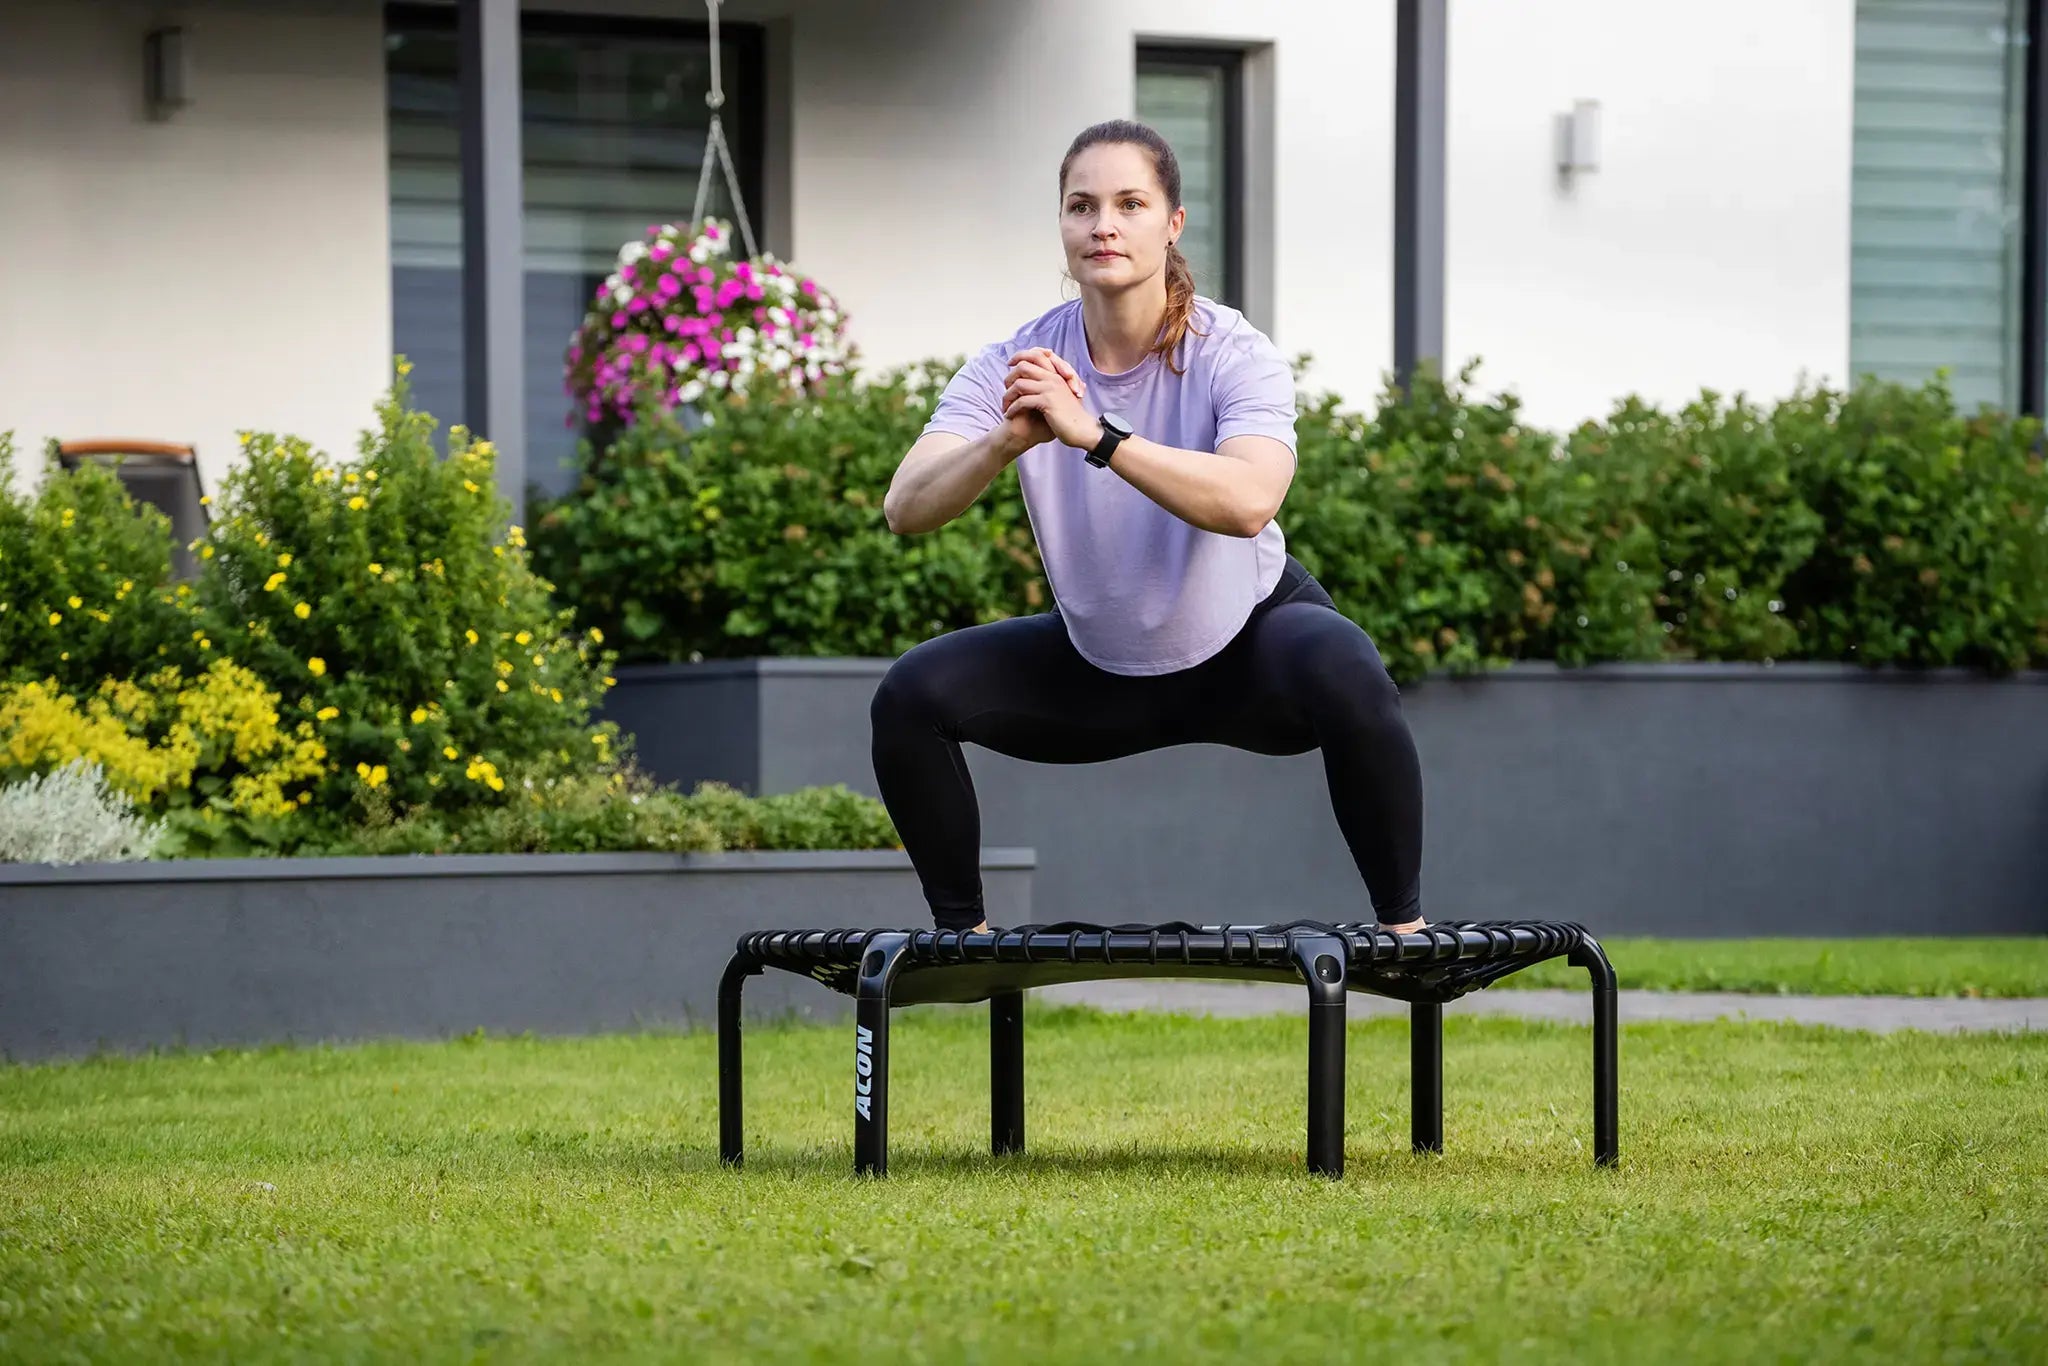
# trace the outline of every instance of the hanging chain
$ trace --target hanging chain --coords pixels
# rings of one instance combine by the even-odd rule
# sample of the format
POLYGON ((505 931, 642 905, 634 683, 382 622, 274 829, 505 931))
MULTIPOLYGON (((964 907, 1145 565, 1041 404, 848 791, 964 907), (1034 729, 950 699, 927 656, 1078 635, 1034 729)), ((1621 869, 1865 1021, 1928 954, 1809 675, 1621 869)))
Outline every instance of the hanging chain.
POLYGON ((723 129, 721 113, 725 98, 722 85, 721 46, 719 32, 719 8, 722 0, 707 0, 710 22, 711 87, 705 99, 711 114, 705 150, 700 169, 700 179, 691 222, 695 225, 703 222, 709 196, 714 161, 722 165, 725 181, 749 259, 759 255, 738 182, 737 173, 723 129))

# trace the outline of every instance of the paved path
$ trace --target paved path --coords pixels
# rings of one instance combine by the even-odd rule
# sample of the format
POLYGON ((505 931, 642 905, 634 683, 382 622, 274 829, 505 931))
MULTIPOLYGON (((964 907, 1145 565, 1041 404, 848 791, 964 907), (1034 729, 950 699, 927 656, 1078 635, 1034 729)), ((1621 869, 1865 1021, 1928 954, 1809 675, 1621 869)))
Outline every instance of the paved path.
MULTIPOLYGON (((1937 1032, 2048 1030, 2048 998, 1972 999, 1853 996, 1779 996, 1708 992, 1663 992, 1623 989, 1618 1002, 1622 1023, 1651 1020, 1709 1021, 1724 1018, 1821 1024, 1882 1032, 1909 1028, 1937 1032)), ((1160 979, 1077 983, 1038 989, 1032 998, 1052 1003, 1089 1005, 1108 1010, 1168 1010, 1230 1016, 1302 1012, 1305 1002, 1302 988, 1279 984, 1160 979)), ((1582 1022, 1589 1021, 1589 999, 1585 991, 1515 990, 1495 988, 1472 993, 1446 1008, 1447 1013, 1487 1014, 1582 1022)), ((1354 993, 1347 1008, 1354 1018, 1406 1013, 1405 1003, 1354 993)))

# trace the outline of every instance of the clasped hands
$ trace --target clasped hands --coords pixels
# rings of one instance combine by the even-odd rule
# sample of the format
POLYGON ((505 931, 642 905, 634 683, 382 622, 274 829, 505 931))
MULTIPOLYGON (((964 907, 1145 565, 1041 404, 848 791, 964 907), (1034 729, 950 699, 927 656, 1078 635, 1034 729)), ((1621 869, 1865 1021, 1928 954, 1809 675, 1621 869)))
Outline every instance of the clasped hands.
POLYGON ((1011 358, 1001 408, 1009 433, 1025 449, 1056 440, 1081 450, 1090 450, 1102 439, 1102 429, 1096 417, 1083 406, 1087 388, 1073 367, 1048 348, 1031 348, 1011 358))

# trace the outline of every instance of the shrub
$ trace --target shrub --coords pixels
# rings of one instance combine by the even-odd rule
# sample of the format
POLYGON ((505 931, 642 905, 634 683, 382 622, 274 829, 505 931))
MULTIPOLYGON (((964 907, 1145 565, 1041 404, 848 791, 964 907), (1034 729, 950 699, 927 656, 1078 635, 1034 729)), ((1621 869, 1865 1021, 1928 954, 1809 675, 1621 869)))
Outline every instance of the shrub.
POLYGON ((565 387, 590 425, 631 424, 639 407, 648 403, 662 410, 696 403, 721 391, 778 390, 802 395, 845 371, 853 355, 838 302, 815 281, 768 255, 749 260, 734 258, 731 227, 711 219, 698 231, 671 223, 648 228, 645 241, 628 242, 620 251, 615 270, 597 288, 591 307, 568 350, 565 387))
POLYGON ((33 499, 14 491, 14 456, 10 435, 0 432, 0 683, 52 678, 64 689, 87 692, 107 677, 122 678, 165 663, 191 663, 189 586, 169 587, 171 545, 169 520, 152 505, 135 503, 115 473, 89 463, 69 472, 59 466, 53 449, 33 499))
POLYGON ((329 842, 320 852, 336 854, 611 852, 715 852, 731 849, 847 849, 900 848, 900 842, 882 804, 837 786, 755 799, 719 784, 702 784, 694 794, 683 795, 629 767, 606 776, 582 775, 548 780, 504 806, 453 812, 424 807, 401 811, 386 807, 349 833, 329 842))
POLYGON ((1421 371, 1406 395, 1388 386, 1372 418, 1346 414, 1327 396, 1304 401, 1297 427, 1300 456, 1296 482, 1282 515, 1292 550, 1327 588, 1338 607, 1372 634, 1392 674, 1405 681, 1437 666, 1461 673, 1518 659, 1553 659, 1567 663, 1652 657, 1659 647, 1651 578, 1641 570, 1653 550, 1650 533, 1624 499, 1550 434, 1524 424, 1511 394, 1484 400, 1469 393, 1470 366, 1453 383, 1421 371))
POLYGON ((1824 526, 1813 553, 1787 575, 1785 593, 1806 657, 1921 667, 1953 665, 2008 670, 2048 661, 2048 473, 2044 473, 2040 422, 1988 412, 1960 414, 1944 379, 1916 389, 1872 382, 1849 392, 1808 389, 1781 404, 1774 417, 1775 438, 1785 447, 1801 494, 1824 526))
POLYGON ((327 751, 308 720, 289 725, 281 720, 277 696, 246 669, 220 658, 190 681, 174 666, 135 681, 105 680, 81 701, 46 682, 0 688, 0 779, 42 774, 82 760, 102 769, 110 786, 148 811, 167 817, 160 855, 287 850, 302 836, 297 814, 330 768, 327 751))
POLYGON ((1655 538, 1654 557, 1645 556, 1638 568, 1655 583, 1655 609, 1667 637, 1666 653, 1676 657, 1755 660, 1791 657, 1798 649, 1798 633, 1784 607, 1785 579, 1813 553, 1822 523, 1801 495, 1794 468, 1799 457, 1776 435, 1772 415, 1740 397, 1725 403, 1711 390, 1672 414, 1632 397, 1619 404, 1604 423, 1585 423, 1570 439, 1576 461, 1599 472, 1618 498, 1638 511, 1655 538))
POLYGON ((880 506, 900 457, 916 439, 953 368, 919 366, 893 371, 860 385, 834 380, 814 399, 740 396, 713 407, 711 425, 691 433, 655 414, 619 438, 573 493, 536 508, 535 561, 584 620, 611 634, 626 661, 745 655, 893 655, 943 631, 1039 609, 1050 604, 1013 470, 1005 473, 963 516, 934 533, 904 538, 888 530, 880 506))
POLYGON ((309 792, 313 811, 352 818, 367 812, 369 798, 445 808, 503 805, 524 782, 602 770, 612 756, 617 727, 591 724, 610 658, 599 632, 571 635, 572 614, 553 605, 548 584, 527 565, 522 528, 505 526, 505 505, 495 494, 492 447, 454 427, 445 461, 432 448, 432 418, 408 408, 402 361, 398 381, 378 408, 378 426, 363 437, 357 461, 332 464, 301 441, 259 434, 244 438, 245 459, 222 485, 220 518, 209 531, 199 597, 207 641, 278 687, 286 715, 313 724, 335 762, 309 792))
POLYGON ((163 828, 139 816, 130 802, 108 786, 99 765, 76 758, 46 774, 38 773, 0 788, 0 862, 66 864, 147 859, 163 828))

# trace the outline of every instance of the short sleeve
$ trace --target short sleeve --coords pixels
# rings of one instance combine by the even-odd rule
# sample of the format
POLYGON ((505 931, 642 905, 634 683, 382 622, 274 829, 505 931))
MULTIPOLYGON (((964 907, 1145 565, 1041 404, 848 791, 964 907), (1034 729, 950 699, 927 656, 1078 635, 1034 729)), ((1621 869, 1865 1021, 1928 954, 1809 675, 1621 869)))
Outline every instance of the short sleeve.
POLYGON ((947 432, 971 439, 979 438, 1002 423, 1001 405, 1006 369, 1002 361, 1003 347, 993 345, 984 348, 966 361, 948 383, 924 428, 924 434, 947 432))
POLYGON ((1293 451, 1296 447, 1296 386, 1291 368, 1271 341, 1247 324, 1219 360, 1212 384, 1215 404, 1215 438, 1218 446, 1233 436, 1262 435, 1279 441, 1293 451))

